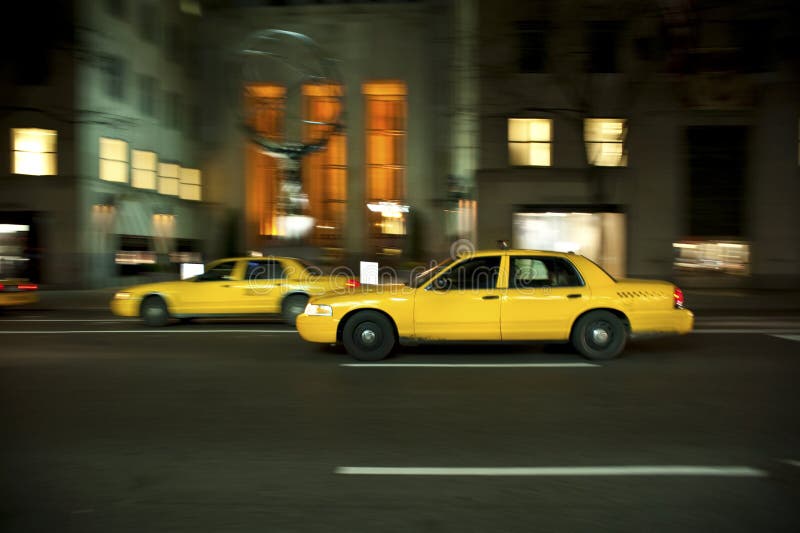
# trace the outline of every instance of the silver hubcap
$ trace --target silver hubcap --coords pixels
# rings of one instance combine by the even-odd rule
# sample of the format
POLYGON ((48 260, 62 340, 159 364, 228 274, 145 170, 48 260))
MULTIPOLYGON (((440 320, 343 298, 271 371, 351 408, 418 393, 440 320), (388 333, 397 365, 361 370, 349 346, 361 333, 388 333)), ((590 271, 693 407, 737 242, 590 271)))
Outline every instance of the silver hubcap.
POLYGON ((591 333, 593 341, 597 344, 600 345, 606 344, 609 340, 610 336, 608 331, 604 329, 600 328, 594 328, 591 333))
POLYGON ((369 329, 367 329, 361 332, 361 338, 362 342, 366 344, 370 344, 374 342, 376 338, 376 336, 375 332, 369 329))

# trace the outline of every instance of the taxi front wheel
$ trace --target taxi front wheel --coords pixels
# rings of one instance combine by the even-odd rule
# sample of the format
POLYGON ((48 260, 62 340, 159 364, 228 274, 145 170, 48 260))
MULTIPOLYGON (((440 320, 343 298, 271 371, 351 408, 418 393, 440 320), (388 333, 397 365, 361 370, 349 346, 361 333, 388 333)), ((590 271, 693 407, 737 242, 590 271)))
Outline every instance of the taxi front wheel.
POLYGON ((571 336, 571 344, 583 356, 591 360, 608 360, 617 357, 624 349, 627 339, 626 327, 618 317, 609 311, 592 311, 581 317, 574 325, 571 336))
POLYGON ((374 311, 361 311, 349 318, 345 324, 342 334, 342 343, 349 354, 356 359, 363 361, 377 361, 386 358, 392 351, 396 343, 394 329, 388 318, 382 314, 374 311))

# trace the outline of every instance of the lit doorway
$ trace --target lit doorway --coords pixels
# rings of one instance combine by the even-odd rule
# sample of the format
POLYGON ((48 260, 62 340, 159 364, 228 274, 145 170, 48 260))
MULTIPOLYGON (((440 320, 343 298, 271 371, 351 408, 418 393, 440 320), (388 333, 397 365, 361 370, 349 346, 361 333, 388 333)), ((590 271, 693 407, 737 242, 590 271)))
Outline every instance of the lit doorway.
POLYGON ((597 212, 567 208, 553 209, 551 207, 515 213, 513 223, 512 245, 516 248, 523 249, 550 250, 564 252, 573 252, 583 255, 599 264, 615 277, 624 277, 626 273, 626 221, 624 213, 608 211, 597 212))

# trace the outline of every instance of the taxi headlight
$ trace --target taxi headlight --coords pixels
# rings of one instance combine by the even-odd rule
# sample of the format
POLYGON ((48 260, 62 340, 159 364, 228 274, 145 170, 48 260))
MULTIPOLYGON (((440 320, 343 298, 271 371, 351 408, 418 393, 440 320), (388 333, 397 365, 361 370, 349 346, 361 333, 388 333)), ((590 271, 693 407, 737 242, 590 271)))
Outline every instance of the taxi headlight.
POLYGON ((316 304, 308 303, 304 311, 306 315, 311 316, 332 316, 332 307, 329 305, 320 304, 316 304))
POLYGON ((114 296, 114 299, 120 300, 124 300, 131 299, 132 297, 132 293, 128 292, 120 291, 122 292, 116 292, 114 296))

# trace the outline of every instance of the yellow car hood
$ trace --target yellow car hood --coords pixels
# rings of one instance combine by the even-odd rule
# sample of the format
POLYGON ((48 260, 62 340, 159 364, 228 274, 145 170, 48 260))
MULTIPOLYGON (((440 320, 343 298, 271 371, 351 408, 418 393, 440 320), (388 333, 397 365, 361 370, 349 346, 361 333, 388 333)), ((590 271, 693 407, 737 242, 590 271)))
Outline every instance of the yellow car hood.
POLYGON ((394 284, 364 285, 352 288, 337 288, 311 299, 315 302, 326 302, 333 299, 340 300, 346 300, 376 297, 384 294, 388 295, 407 294, 413 293, 414 289, 405 284, 399 283, 394 284))

